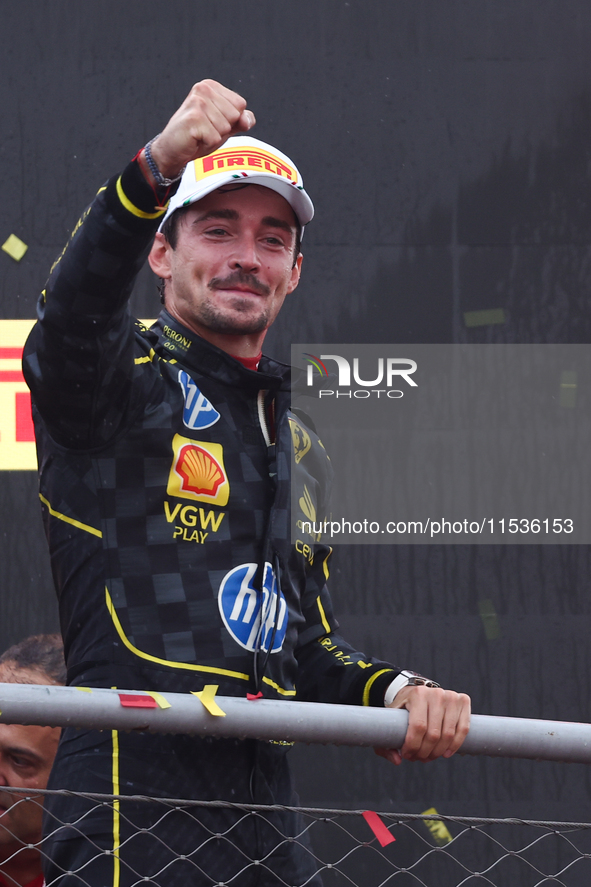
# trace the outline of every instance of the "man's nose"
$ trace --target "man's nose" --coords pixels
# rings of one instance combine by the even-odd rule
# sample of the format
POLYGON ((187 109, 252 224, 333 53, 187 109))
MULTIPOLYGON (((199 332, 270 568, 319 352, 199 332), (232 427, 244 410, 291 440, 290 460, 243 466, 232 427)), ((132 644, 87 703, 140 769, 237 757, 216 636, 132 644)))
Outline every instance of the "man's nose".
POLYGON ((254 273, 261 267, 261 261, 258 252, 256 241, 254 238, 244 237, 236 244, 236 248, 231 258, 230 263, 233 270, 240 269, 249 273, 254 273))

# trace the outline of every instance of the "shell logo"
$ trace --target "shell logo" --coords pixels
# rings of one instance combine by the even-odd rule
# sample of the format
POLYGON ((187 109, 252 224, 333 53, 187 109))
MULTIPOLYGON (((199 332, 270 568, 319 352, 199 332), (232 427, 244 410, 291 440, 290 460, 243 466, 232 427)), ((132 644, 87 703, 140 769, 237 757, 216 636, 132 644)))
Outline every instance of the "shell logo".
POLYGON ((174 456, 167 487, 168 495, 225 506, 229 498, 230 487, 223 460, 223 448, 220 444, 193 440, 176 434, 172 442, 174 456))
POLYGON ((225 480, 224 475, 219 465, 208 452, 199 447, 188 445, 182 448, 176 468, 183 479, 182 486, 184 490, 199 494, 204 493, 210 495, 215 495, 220 485, 225 480))

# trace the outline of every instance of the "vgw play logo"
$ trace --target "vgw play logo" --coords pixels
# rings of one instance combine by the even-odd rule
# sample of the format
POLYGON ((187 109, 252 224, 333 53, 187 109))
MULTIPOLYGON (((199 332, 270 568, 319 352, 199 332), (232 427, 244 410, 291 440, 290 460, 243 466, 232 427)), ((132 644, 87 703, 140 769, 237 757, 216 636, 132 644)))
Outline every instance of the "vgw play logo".
POLYGON ((264 567, 262 590, 259 590, 252 584, 259 565, 255 563, 247 563, 236 567, 226 574, 220 585, 218 596, 218 603, 221 616, 228 631, 234 640, 242 647, 251 652, 258 650, 267 652, 272 644, 271 653, 280 651, 283 645, 287 628, 287 606, 281 590, 277 586, 276 578, 271 564, 267 562, 264 567))
POLYGON ((309 353, 302 353, 307 364, 307 386, 312 387, 315 383, 314 377, 315 371, 322 377, 329 377, 330 373, 323 361, 334 361, 337 366, 337 380, 338 389, 319 389, 317 397, 344 397, 366 399, 374 396, 379 398, 383 395, 392 399, 404 397, 404 391, 393 386, 402 382, 412 387, 418 387, 417 382, 410 377, 417 371, 417 362, 406 358, 377 358, 377 375, 372 379, 361 379, 360 358, 353 358, 353 367, 347 358, 334 354, 323 354, 318 357, 309 353), (362 386, 355 389, 354 385, 362 386), (378 387, 384 384, 387 387, 378 387), (350 390, 338 390, 342 388, 350 390), (353 374, 353 385, 351 380, 353 374))

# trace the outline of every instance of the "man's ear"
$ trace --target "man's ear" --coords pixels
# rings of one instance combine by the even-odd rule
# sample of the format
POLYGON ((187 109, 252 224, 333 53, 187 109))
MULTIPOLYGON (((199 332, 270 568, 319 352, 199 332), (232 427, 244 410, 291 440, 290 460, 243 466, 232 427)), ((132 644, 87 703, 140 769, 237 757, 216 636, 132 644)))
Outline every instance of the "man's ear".
POLYGON ((162 233, 158 232, 155 236, 154 242, 148 257, 149 264, 152 270, 156 275, 164 280, 170 279, 170 262, 169 258, 170 246, 162 233))
POLYGON ((299 253, 291 272, 291 277, 289 283, 287 287, 287 294, 292 293, 296 288, 298 284, 300 279, 301 269, 303 257, 302 253, 299 253))

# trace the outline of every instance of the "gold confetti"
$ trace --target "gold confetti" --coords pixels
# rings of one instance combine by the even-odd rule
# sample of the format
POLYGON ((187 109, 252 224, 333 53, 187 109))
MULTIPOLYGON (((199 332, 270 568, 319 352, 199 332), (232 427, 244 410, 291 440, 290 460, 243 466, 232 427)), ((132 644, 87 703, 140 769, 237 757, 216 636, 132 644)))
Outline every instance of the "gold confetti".
POLYGON ((161 709, 166 709, 171 707, 171 705, 166 699, 163 695, 155 691, 146 691, 147 695, 151 696, 161 709))
POLYGON ((464 320, 466 327, 475 327, 499 324, 505 324, 505 313, 503 308, 495 309, 471 311, 464 312, 464 320))
POLYGON ((215 716, 220 716, 225 717, 226 713, 222 710, 215 700, 215 695, 218 689, 219 685, 205 685, 202 691, 191 691, 192 695, 198 697, 209 713, 215 716))
MULTIPOLYGON (((436 843, 441 846, 451 842, 452 840, 452 836, 444 822, 440 820, 424 820, 424 825, 427 827, 436 843)), ((438 812, 434 806, 424 811, 421 815, 425 816, 432 815, 438 815, 438 812)))
POLYGON ((561 372, 560 393, 559 402, 561 407, 572 408, 576 407, 577 385, 577 372, 567 370, 561 372))
POLYGON ((478 602, 479 612, 482 620, 486 636, 489 641, 498 639, 500 635, 500 628, 498 619, 493 602, 489 599, 483 599, 478 602))
POLYGON ((1 247, 3 251, 4 251, 16 261, 19 262, 28 250, 28 246, 14 234, 10 234, 10 235, 1 247))

